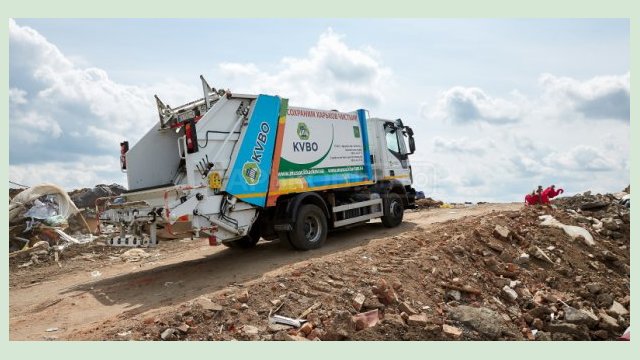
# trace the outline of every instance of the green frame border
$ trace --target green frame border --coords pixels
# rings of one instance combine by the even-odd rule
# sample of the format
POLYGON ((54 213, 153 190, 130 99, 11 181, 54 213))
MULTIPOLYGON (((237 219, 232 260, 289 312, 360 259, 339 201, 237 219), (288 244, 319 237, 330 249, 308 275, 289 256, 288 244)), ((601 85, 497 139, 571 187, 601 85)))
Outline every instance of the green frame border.
MULTIPOLYGON (((9 86, 8 61, 8 18, 108 18, 112 17, 143 18, 326 18, 400 17, 404 18, 630 18, 630 33, 631 68, 635 67, 639 58, 638 2, 627 0, 592 1, 564 0, 511 1, 505 0, 465 1, 459 0, 437 1, 397 0, 393 1, 331 0, 308 2, 289 0, 227 2, 195 0, 184 0, 167 4, 157 1, 143 0, 135 1, 115 0, 96 2, 73 0, 46 1, 42 0, 3 3, 3 9, 6 16, 1 39, 3 52, 2 61, 5 70, 1 75, 4 86, 0 91, 4 100, 0 105, 3 115, 1 125, 4 141, 0 171, 8 176, 8 90, 9 86)), ((176 358, 191 357, 268 358, 301 357, 305 359, 324 359, 333 356, 356 359, 401 357, 412 358, 458 358, 475 359, 480 357, 495 358, 535 359, 558 358, 585 359, 589 358, 628 359, 639 353, 638 338, 629 342, 548 343, 530 342, 421 342, 401 343, 397 342, 335 343, 251 343, 229 342, 176 343, 49 342, 8 342, 9 326, 8 258, 3 257, 2 302, 6 310, 1 314, 6 326, 1 329, 5 359, 28 359, 35 355, 50 358, 72 358, 111 359, 115 356, 176 358)), ((631 186, 637 190, 639 170, 634 164, 640 151, 640 144, 633 139, 639 132, 637 121, 631 122, 631 186)), ((638 214, 632 211, 632 238, 638 238, 638 214)), ((633 120, 638 102, 634 91, 631 96, 631 114, 633 120)), ((640 251, 636 245, 631 250, 631 263, 635 263, 640 251)), ((7 218, 7 207, 1 207, 0 218, 7 218)), ((638 74, 631 72, 631 83, 638 83, 638 74)), ((6 235, 8 223, 2 222, 0 231, 6 235)), ((8 191, 3 191, 1 199, 8 204, 8 191)), ((632 302, 632 314, 638 309, 636 302, 632 302)), ((636 294, 638 290, 633 285, 631 293, 636 294)))

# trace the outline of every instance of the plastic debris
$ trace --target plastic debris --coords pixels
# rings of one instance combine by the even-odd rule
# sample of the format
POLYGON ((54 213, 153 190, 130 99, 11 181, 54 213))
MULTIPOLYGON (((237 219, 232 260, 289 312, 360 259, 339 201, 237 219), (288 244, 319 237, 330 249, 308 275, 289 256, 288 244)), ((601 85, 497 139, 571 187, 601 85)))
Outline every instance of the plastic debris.
POLYGON ((274 316, 270 317, 269 322, 272 323, 288 325, 298 328, 304 323, 308 320, 299 319, 295 319, 279 315, 272 315, 274 316))

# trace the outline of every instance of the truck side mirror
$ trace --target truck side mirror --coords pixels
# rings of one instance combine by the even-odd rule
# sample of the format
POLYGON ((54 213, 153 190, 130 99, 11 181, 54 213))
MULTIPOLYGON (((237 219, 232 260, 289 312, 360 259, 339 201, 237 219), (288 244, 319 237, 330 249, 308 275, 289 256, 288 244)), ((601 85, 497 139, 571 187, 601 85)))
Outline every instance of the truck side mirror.
POLYGON ((415 152, 416 148, 415 147, 415 141, 412 135, 411 137, 410 135, 409 140, 409 146, 410 154, 416 153, 415 152))
POLYGON ((414 154, 416 149, 415 146, 415 141, 413 137, 414 132, 413 131, 410 127, 406 126, 405 129, 406 132, 409 137, 409 149, 410 153, 408 155, 414 154))

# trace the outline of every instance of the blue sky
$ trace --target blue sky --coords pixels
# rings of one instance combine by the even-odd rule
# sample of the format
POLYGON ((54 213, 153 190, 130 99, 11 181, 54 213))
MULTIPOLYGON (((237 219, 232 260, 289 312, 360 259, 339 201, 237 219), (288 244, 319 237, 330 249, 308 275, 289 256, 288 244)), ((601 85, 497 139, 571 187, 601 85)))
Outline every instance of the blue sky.
POLYGON ((416 129, 418 150, 413 162, 420 177, 417 186, 432 196, 451 201, 516 201, 538 184, 556 183, 572 193, 587 190, 618 191, 629 183, 629 24, 628 20, 522 19, 506 20, 484 19, 363 20, 341 19, 295 20, 218 19, 180 20, 133 19, 116 20, 10 19, 10 179, 31 185, 47 179, 69 188, 89 186, 99 182, 127 183, 117 164, 118 143, 123 137, 135 142, 156 119, 153 93, 173 105, 196 98, 200 92, 198 76, 203 73, 212 85, 240 92, 268 92, 291 98, 293 105, 348 110, 365 107, 376 117, 402 118, 416 129))

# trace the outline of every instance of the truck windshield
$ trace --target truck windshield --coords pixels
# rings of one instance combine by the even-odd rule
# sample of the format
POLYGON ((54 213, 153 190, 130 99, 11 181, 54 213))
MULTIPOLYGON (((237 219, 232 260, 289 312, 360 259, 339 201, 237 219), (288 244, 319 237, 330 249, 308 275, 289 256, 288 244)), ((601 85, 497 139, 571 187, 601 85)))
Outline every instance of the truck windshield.
POLYGON ((386 140, 388 149, 395 155, 399 155, 400 153, 400 149, 398 140, 396 132, 394 129, 387 128, 386 131, 386 140))

